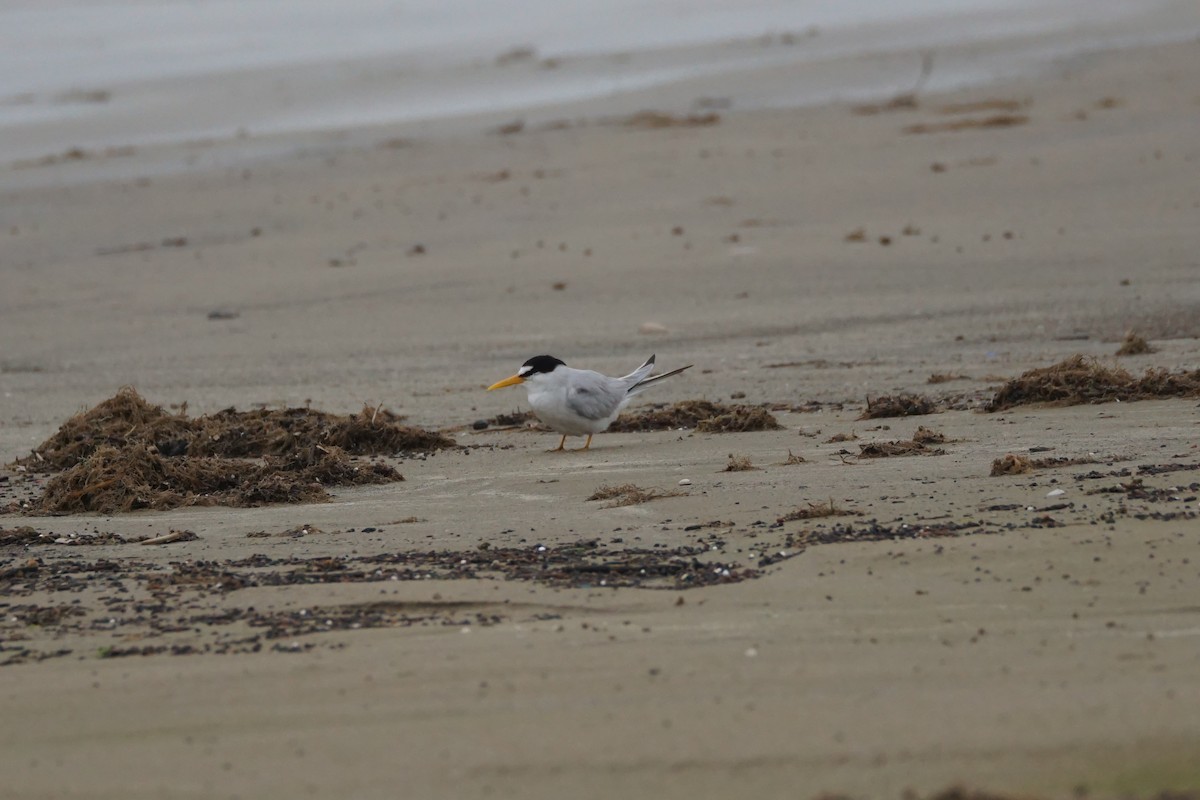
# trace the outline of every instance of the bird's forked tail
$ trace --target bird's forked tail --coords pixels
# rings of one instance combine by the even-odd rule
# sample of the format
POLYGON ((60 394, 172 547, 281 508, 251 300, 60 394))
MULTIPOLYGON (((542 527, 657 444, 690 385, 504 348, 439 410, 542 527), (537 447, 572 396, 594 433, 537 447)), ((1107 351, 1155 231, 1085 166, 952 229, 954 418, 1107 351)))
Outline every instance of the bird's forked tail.
POLYGON ((638 394, 648 388, 653 384, 680 373, 694 366, 689 365, 658 375, 646 377, 653 369, 655 361, 655 355, 651 355, 649 359, 633 372, 623 378, 623 380, 631 381, 632 385, 627 391, 627 396, 632 396, 638 394))

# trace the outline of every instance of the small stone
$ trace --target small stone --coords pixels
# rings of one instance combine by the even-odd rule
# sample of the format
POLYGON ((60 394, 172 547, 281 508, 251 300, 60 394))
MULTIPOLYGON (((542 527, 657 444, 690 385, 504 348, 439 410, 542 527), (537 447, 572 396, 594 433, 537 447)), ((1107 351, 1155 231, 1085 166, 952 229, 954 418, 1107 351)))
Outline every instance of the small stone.
POLYGON ((1046 497, 1058 497, 1062 496, 1066 494, 1065 490, 1061 489, 1054 489, 1047 493, 1046 497))
POLYGON ((692 484, 692 480, 686 478, 679 480, 678 485, 683 486, 688 486, 692 484))
POLYGON ((658 322, 648 321, 641 324, 638 329, 638 333, 647 335, 664 334, 668 332, 667 327, 658 322))
POLYGON ((483 430, 488 428, 489 424, 487 420, 480 419, 473 422, 472 427, 475 430, 483 430))

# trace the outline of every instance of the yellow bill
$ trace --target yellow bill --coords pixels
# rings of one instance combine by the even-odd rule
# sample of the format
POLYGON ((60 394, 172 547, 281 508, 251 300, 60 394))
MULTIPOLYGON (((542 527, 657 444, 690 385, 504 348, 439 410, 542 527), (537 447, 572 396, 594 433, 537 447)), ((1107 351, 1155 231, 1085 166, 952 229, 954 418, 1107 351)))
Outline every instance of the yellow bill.
POLYGON ((487 391, 489 391, 523 383, 525 379, 519 375, 513 375, 488 387, 487 391))

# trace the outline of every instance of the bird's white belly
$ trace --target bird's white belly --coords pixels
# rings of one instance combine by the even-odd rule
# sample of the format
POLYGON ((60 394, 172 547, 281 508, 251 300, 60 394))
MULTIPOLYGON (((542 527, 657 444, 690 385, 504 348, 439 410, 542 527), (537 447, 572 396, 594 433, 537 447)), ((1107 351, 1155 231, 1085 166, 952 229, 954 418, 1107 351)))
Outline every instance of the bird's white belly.
POLYGON ((531 392, 527 395, 534 413, 540 421, 557 432, 574 436, 582 436, 601 432, 607 429, 619 414, 619 408, 606 418, 594 420, 572 413, 567 406, 565 391, 531 392))

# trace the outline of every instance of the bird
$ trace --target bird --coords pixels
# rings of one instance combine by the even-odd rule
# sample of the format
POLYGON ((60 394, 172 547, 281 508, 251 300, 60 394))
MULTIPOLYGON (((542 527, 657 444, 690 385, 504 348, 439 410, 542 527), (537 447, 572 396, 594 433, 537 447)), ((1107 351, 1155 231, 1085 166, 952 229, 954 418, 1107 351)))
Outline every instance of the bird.
POLYGON ((540 355, 528 359, 514 375, 489 386, 487 392, 523 383, 527 391, 529 402, 536 417, 562 436, 558 447, 549 452, 564 451, 567 436, 587 436, 586 443, 576 451, 589 450, 594 434, 605 431, 633 397, 656 383, 690 368, 691 364, 671 371, 648 378, 655 365, 655 355, 651 355, 641 366, 623 377, 610 377, 594 371, 570 368, 562 360, 550 355, 540 355))

